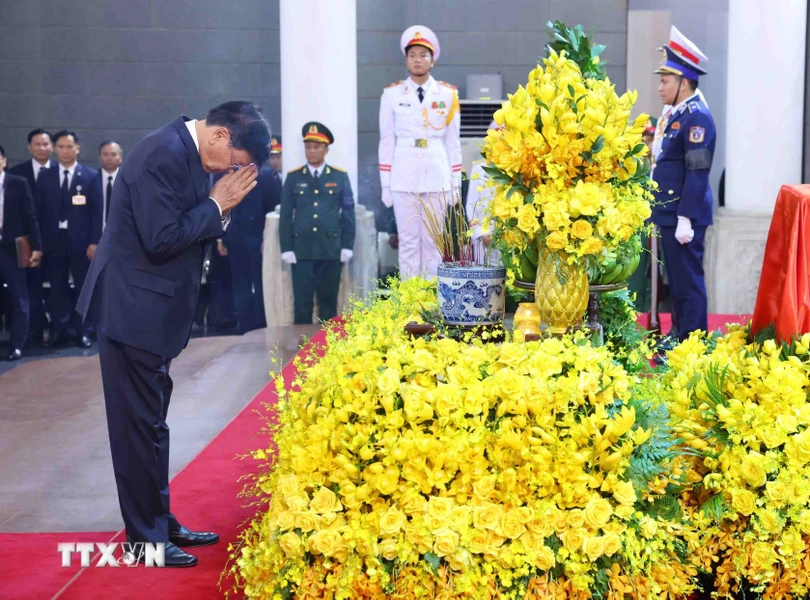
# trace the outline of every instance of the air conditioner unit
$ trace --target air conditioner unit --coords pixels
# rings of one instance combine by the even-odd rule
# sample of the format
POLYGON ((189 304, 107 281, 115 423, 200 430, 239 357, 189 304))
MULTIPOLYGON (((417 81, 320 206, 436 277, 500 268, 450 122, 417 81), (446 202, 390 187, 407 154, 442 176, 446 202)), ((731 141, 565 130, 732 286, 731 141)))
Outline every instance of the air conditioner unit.
POLYGON ((481 158, 480 145, 486 136, 486 132, 493 118, 494 112, 502 105, 502 100, 490 100, 486 101, 470 100, 460 100, 460 132, 462 151, 462 167, 469 175, 472 162, 481 158))

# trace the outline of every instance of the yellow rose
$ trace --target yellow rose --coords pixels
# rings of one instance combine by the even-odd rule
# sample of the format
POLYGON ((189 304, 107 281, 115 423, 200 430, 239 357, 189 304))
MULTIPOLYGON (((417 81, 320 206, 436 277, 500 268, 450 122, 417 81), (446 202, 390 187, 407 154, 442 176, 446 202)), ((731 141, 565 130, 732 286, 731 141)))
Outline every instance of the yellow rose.
POLYGON ((286 556, 293 558, 300 556, 302 546, 300 536, 293 532, 288 532, 279 537, 279 544, 286 556))
POLYGON ((810 510, 804 510, 801 514, 798 521, 798 526, 802 533, 806 535, 810 535, 810 510))
POLYGON ((636 493, 633 484, 630 482, 619 482, 613 486, 613 496, 615 500, 621 504, 630 506, 634 505, 637 499, 636 493))
POLYGON ((565 226, 569 221, 569 216, 559 203, 548 203, 543 208, 543 223, 547 230, 553 232, 565 226))
POLYGON ((332 529, 325 529, 316 532, 309 540, 309 545, 310 551, 314 554, 322 554, 325 556, 332 556, 341 541, 341 537, 339 533, 332 529))
POLYGON ((332 558, 336 560, 341 563, 344 563, 348 558, 351 551, 351 547, 347 543, 342 541, 337 545, 332 554, 332 558))
POLYGON ((482 500, 488 500, 495 488, 496 482, 496 475, 487 475, 476 481, 473 485, 473 495, 482 500))
POLYGON ((470 507, 466 506, 457 506, 452 510, 449 520, 449 524, 451 528, 460 533, 465 531, 469 525, 470 515, 470 507))
POLYGON ((794 505, 798 504, 805 505, 810 499, 810 489, 800 483, 794 482, 788 488, 788 502, 794 505))
POLYGON ((418 527, 414 526, 412 527, 407 527, 405 536, 407 541, 411 543, 416 548, 418 552, 423 554, 430 551, 432 547, 432 541, 431 537, 425 535, 420 532, 418 527))
POLYGON ((621 551, 622 547, 622 539, 618 534, 614 533, 610 533, 604 536, 605 547, 604 548, 604 555, 611 556, 621 551))
POLYGON ((458 534, 448 529, 444 529, 437 533, 435 538, 434 551, 437 555, 443 557, 451 554, 455 552, 457 548, 459 538, 458 534))
POLYGON ((613 512, 610 502, 603 498, 594 498, 585 506, 585 516, 587 524, 594 529, 598 529, 607 524, 613 512))
POLYGON ((603 249, 604 245, 603 241, 601 239, 593 237, 584 241, 580 246, 580 250, 583 255, 590 255, 599 253, 603 249))
POLYGON ((484 554, 488 547, 488 535, 485 531, 477 530, 473 530, 469 543, 469 548, 471 552, 478 554, 484 554))
POLYGON ((327 487, 321 487, 313 496, 310 502, 310 507, 313 512, 320 514, 339 511, 343 508, 335 493, 327 487))
POLYGON ((731 491, 732 499, 732 506, 736 511, 745 516, 750 516, 754 511, 756 507, 756 496, 748 490, 735 489, 731 491))
POLYGON ((531 236, 540 228, 535 208, 532 204, 523 204, 518 211, 518 221, 517 225, 520 230, 531 236))
POLYGON ((423 512, 426 506, 426 502, 423 496, 418 493, 410 493, 405 498, 400 500, 400 505, 406 514, 411 515, 423 512))
POLYGON ((299 492, 299 484, 297 476, 294 474, 289 474, 279 478, 277 486, 278 491, 283 497, 293 496, 299 492))
POLYGON ((750 556, 749 561, 750 566, 760 572, 769 570, 776 558, 770 543, 757 542, 750 556))
POLYGON ((786 454, 793 460, 799 463, 804 464, 810 462, 810 429, 807 429, 800 433, 790 436, 787 441, 785 448, 786 454))
POLYGON ((766 482, 766 493, 769 499, 775 506, 780 507, 784 505, 788 497, 788 487, 781 481, 766 482))
POLYGON ((519 514, 514 510, 513 510, 503 514, 500 525, 500 532, 505 536, 512 539, 517 538, 525 532, 526 528, 521 521, 519 514))
POLYGON ((498 526, 502 510, 500 505, 489 503, 487 503, 481 506, 474 507, 473 512, 473 521, 475 528, 480 529, 495 530, 498 526))
POLYGON ((548 537, 553 531, 553 524, 548 519, 542 518, 534 518, 528 524, 528 528, 533 534, 542 538, 548 537))
POLYGON ((547 546, 543 545, 537 552, 537 557, 535 562, 535 566, 542 571, 550 571, 554 566, 556 562, 554 551, 547 546))
POLYGON ((386 395, 391 395, 400 390, 400 377, 398 372, 394 369, 389 367, 385 369, 378 379, 377 383, 377 387, 380 393, 386 395))
POLYGON ((294 523, 296 528, 300 529, 304 532, 309 532, 315 530, 318 526, 321 518, 309 511, 297 511, 294 515, 294 523))
POLYGON ((774 510, 761 510, 757 511, 757 517, 762 528, 762 529, 768 533, 773 534, 779 533, 783 527, 781 520, 774 510))
POLYGON ((586 518, 584 512, 580 509, 572 509, 567 511, 566 524, 571 528, 578 528, 584 526, 586 518))
POLYGON ((358 553, 362 556, 369 556, 373 555, 377 553, 377 549, 376 544, 372 542, 369 538, 365 537, 358 537, 355 541, 355 547, 358 553))
POLYGON ((446 521, 449 519, 455 504, 451 498, 446 498, 431 496, 428 501, 427 508, 428 515, 436 521, 446 521))
POLYGON ((563 233, 557 232, 552 232, 546 239, 546 246, 551 250, 556 251, 564 249, 567 246, 568 242, 567 236, 563 233))
POLYGON ((583 547, 585 553, 591 562, 594 562, 605 553, 606 545, 604 537, 592 537, 585 540, 583 547))
POLYGON ((741 466, 741 473, 743 478, 748 485, 755 488, 760 487, 765 484, 767 477, 763 464, 763 456, 757 453, 749 453, 743 460, 741 466))
POLYGON ((571 529, 564 532, 560 535, 561 540, 566 549, 572 552, 577 552, 581 550, 587 536, 586 530, 583 528, 574 528, 576 529, 571 529))
POLYGON ((583 219, 580 219, 573 222, 571 228, 571 232, 572 236, 579 239, 584 240, 590 237, 593 232, 593 228, 589 222, 583 219))
POLYGON ((461 550, 445 557, 445 559, 452 570, 459 572, 465 572, 471 561, 468 552, 461 550))
POLYGON ((395 560, 398 555, 398 547, 397 540, 392 538, 387 538, 380 541, 378 550, 380 555, 386 560, 395 560))
POLYGON ((295 518, 294 514, 290 511, 283 511, 277 515, 276 520, 276 527, 281 530, 289 530, 295 528, 295 518))
POLYGON ((657 522, 653 519, 645 516, 640 522, 640 530, 643 536, 648 539, 652 539, 658 531, 658 526, 657 522))
POLYGON ((406 516, 394 506, 389 506, 388 510, 380 517, 380 531, 383 535, 392 536, 399 532, 406 521, 406 516))

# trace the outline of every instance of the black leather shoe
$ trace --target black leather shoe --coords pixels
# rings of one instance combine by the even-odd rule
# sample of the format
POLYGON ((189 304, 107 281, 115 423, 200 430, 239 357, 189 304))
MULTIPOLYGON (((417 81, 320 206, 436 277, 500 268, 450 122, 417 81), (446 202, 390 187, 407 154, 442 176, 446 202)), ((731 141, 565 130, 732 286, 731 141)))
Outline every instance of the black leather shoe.
POLYGON ((20 349, 13 348, 10 352, 7 358, 8 361, 13 361, 20 360, 22 357, 22 353, 20 349))
POLYGON ((193 532, 182 526, 178 530, 173 532, 169 531, 169 539, 171 543, 181 547, 195 547, 216 544, 219 540, 219 535, 211 532, 193 532))
POLYGON ((91 347, 92 346, 92 342, 88 336, 84 335, 77 339, 77 345, 82 348, 87 349, 91 347))
MULTIPOLYGON (((186 552, 172 543, 166 543, 164 554, 165 561, 164 566, 168 568, 177 568, 192 567, 198 564, 198 559, 194 556, 186 552)), ((140 563, 145 563, 145 552, 141 552, 136 546, 131 550, 135 555, 135 560, 140 563)), ((129 539, 127 543, 132 543, 129 539)))

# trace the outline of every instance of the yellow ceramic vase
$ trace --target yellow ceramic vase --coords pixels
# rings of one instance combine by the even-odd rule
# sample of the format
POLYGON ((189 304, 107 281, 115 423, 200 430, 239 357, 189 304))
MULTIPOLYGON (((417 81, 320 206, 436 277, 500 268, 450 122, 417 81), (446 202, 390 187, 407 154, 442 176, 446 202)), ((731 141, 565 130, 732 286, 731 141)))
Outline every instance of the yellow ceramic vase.
POLYGON ((556 334, 565 333, 569 328, 580 324, 587 308, 589 293, 589 285, 585 269, 575 265, 569 265, 565 260, 565 255, 560 254, 560 261, 555 261, 555 254, 543 248, 539 253, 535 286, 535 304, 541 319, 547 326, 549 332, 556 334))
POLYGON ((540 328, 541 322, 541 318, 537 309, 534 303, 528 302, 519 304, 515 312, 514 321, 514 327, 516 331, 520 331, 524 334, 534 334, 538 335, 542 332, 540 328))

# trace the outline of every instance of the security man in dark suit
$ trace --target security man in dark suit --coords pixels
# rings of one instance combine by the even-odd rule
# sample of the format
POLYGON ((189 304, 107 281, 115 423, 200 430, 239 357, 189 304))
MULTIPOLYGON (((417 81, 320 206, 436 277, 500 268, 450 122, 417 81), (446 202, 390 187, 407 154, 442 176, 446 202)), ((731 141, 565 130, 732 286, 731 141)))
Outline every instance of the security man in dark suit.
MULTIPOLYGON (((39 177, 47 173, 49 169, 54 168, 58 165, 51 157, 53 146, 50 134, 43 129, 39 128, 29 132, 27 138, 29 151, 31 159, 18 164, 7 170, 10 174, 22 176, 27 180, 33 196, 34 206, 37 219, 40 224, 42 216, 41 212, 42 206, 38 183, 39 177)), ((45 310, 43 290, 43 270, 41 266, 26 269, 26 284, 29 296, 30 316, 29 341, 36 344, 42 344, 45 330, 48 326, 45 310)))
POLYGON ((320 320, 326 321, 336 316, 342 264, 352 259, 355 234, 354 202, 349 177, 345 171, 325 163, 324 159, 334 138, 328 128, 317 122, 305 123, 302 131, 307 161, 306 165, 288 172, 282 191, 279 231, 282 261, 291 264, 294 299, 294 318, 296 324, 311 324, 313 315, 313 295, 317 296, 320 320))
POLYGON ((75 322, 73 309, 75 305, 68 280, 71 274, 77 295, 84 282, 96 240, 94 231, 100 231, 102 215, 102 199, 98 197, 93 183, 98 174, 96 170, 76 162, 80 149, 78 137, 73 131, 62 130, 54 135, 54 143, 59 163, 57 169, 50 169, 40 180, 42 207, 41 229, 44 251, 44 276, 50 283, 50 294, 47 302, 51 319, 49 337, 46 347, 59 347, 68 344, 68 332, 73 318, 76 331, 76 344, 84 349, 92 345, 87 325, 81 322, 75 322))
POLYGON ((0 276, 6 283, 11 301, 12 311, 9 352, 7 356, 9 361, 19 360, 28 337, 30 313, 25 268, 18 267, 18 260, 16 239, 27 235, 32 249, 32 254, 27 267, 38 267, 42 258, 40 233, 35 214, 33 198, 25 178, 4 172, 7 162, 4 148, 0 145, 0 276))
POLYGON ((704 240, 707 227, 712 224, 713 206, 709 177, 716 140, 716 130, 712 116, 697 90, 699 76, 707 73, 703 65, 707 59, 697 47, 673 26, 670 42, 664 48, 666 55, 664 63, 655 72, 661 75, 659 94, 663 103, 672 107, 658 124, 657 135, 663 136, 661 151, 657 157, 653 177, 658 185, 651 219, 659 228, 673 307, 673 327, 682 341, 694 330, 707 330, 707 300, 703 266, 704 240))
POLYGON ((270 133, 266 118, 252 102, 227 102, 210 110, 203 121, 181 117, 149 134, 134 146, 122 164, 114 186, 109 216, 76 308, 82 316, 96 324, 112 458, 123 520, 129 542, 165 542, 165 566, 186 567, 195 565, 198 559, 181 548, 218 543, 219 535, 209 532, 194 532, 182 526, 171 512, 169 490, 169 428, 166 421, 173 385, 169 371, 171 363, 188 343, 201 283, 205 243, 222 235, 230 220, 230 211, 256 186, 257 169, 248 163, 262 164, 268 160, 270 133), (229 171, 210 191, 208 174, 229 171))
POLYGON ((257 185, 232 212, 232 220, 226 236, 218 241, 217 254, 227 257, 230 267, 232 293, 237 332, 241 334, 254 329, 265 327, 266 323, 264 312, 262 277, 262 249, 264 228, 267 213, 272 212, 280 200, 280 189, 276 184, 276 176, 270 166, 260 169, 257 185))

